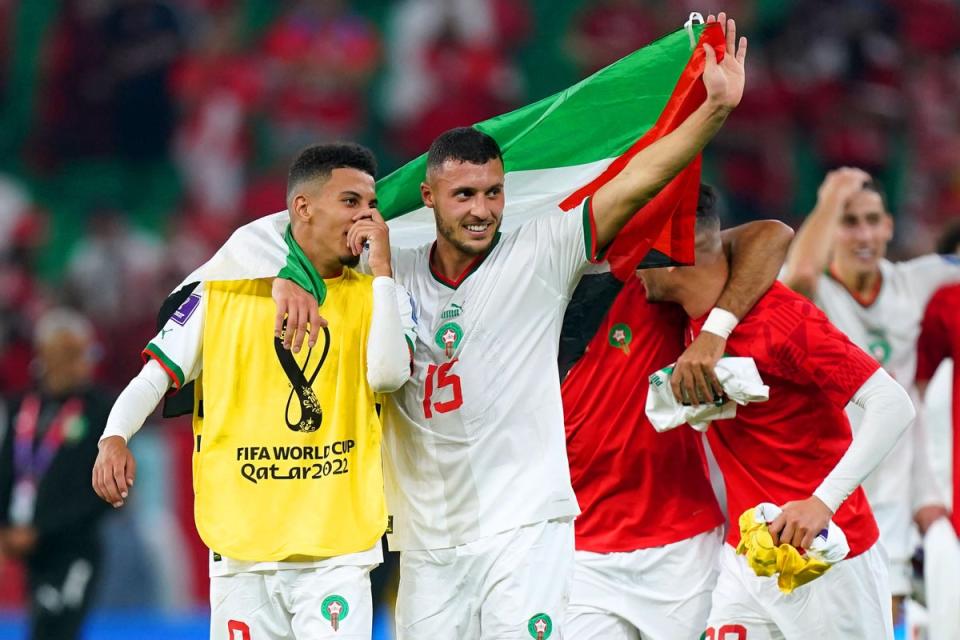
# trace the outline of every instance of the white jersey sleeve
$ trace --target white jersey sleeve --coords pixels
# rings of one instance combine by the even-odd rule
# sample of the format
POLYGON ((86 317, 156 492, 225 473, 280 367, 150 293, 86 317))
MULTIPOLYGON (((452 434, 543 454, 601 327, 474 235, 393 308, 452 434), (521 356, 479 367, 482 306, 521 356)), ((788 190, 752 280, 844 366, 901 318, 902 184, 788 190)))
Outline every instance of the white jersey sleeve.
POLYGON ((178 390, 185 384, 197 378, 202 370, 202 348, 205 305, 203 283, 199 283, 195 289, 172 315, 156 336, 151 340, 143 351, 144 359, 151 358, 157 361, 172 380, 172 386, 178 390))
POLYGON ((946 284, 960 281, 960 256, 952 255, 929 254, 907 261, 896 263, 897 268, 915 293, 916 297, 921 303, 921 307, 925 308, 930 299, 937 290, 946 284))

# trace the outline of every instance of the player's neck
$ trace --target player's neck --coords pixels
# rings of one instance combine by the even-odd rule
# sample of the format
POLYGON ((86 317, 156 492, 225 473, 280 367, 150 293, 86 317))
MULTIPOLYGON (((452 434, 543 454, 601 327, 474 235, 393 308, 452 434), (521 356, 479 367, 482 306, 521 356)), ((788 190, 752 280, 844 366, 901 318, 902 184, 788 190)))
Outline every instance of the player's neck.
POLYGON ((833 278, 841 283, 851 294, 859 300, 865 300, 874 297, 882 280, 882 275, 879 268, 870 271, 842 270, 838 268, 836 264, 831 264, 830 269, 830 274, 833 278))
POLYGON ((343 271, 343 265, 340 260, 340 257, 335 255, 328 255, 326 252, 311 245, 307 238, 303 237, 303 232, 300 227, 294 226, 292 230, 294 238, 303 253, 311 263, 319 276, 324 279, 335 278, 340 276, 343 271))
POLYGON ((726 269, 717 268, 710 270, 699 269, 695 277, 690 278, 683 284, 683 288, 677 297, 677 302, 682 306, 689 317, 694 319, 702 317, 714 307, 726 284, 728 275, 726 269))
POLYGON ((455 281, 477 260, 478 256, 474 254, 470 254, 460 250, 448 242, 442 237, 438 236, 434 249, 431 253, 431 266, 434 271, 450 281, 455 281))

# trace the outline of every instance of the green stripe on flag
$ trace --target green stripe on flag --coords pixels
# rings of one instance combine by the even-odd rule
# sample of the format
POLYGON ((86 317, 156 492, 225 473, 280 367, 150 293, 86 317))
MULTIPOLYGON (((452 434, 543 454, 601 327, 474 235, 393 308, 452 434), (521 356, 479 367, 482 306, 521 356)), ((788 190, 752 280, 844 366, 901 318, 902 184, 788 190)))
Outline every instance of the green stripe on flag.
MULTIPOLYGON (((616 157, 627 151, 657 120, 670 97, 692 53, 689 36, 685 30, 680 29, 631 54, 565 90, 512 112, 475 124, 476 128, 492 136, 502 148, 506 172, 574 166, 616 157)), ((377 189, 381 212, 386 219, 392 219, 422 207, 419 186, 425 176, 426 153, 378 181, 377 189)), ((693 34, 698 38, 705 25, 695 25, 693 34)))

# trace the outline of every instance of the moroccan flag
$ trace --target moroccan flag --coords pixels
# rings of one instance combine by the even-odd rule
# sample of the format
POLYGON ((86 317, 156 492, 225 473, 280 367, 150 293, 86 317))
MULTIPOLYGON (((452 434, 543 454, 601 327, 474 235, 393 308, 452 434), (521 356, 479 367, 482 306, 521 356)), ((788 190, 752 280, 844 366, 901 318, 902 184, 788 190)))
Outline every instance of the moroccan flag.
MULTIPOLYGON (((559 93, 522 108, 473 125, 497 140, 503 152, 506 175, 503 231, 509 231, 534 218, 559 214, 574 209, 624 168, 632 157, 678 126, 706 97, 700 78, 706 62, 701 43, 710 42, 721 61, 726 43, 719 24, 692 26, 692 36, 684 29, 671 33, 559 93)), ((699 156, 636 215, 613 242, 606 256, 615 275, 624 280, 636 267, 692 263, 695 208, 699 192, 700 164, 699 156)), ((289 215, 284 211, 260 219, 238 229, 212 259, 189 276, 180 287, 194 282, 269 277, 281 271, 309 291, 316 285, 304 279, 285 235, 289 215)), ((433 213, 421 204, 419 187, 425 175, 426 153, 376 183, 381 213, 389 221, 392 246, 411 247, 431 242, 436 236, 433 213)))
MULTIPOLYGON (((707 97, 700 78, 706 62, 702 42, 711 44, 722 61, 726 43, 719 24, 692 26, 699 45, 691 47, 691 36, 683 28, 614 63, 564 91, 517 110, 473 125, 496 140, 503 152, 506 175, 503 231, 508 231, 535 217, 571 210, 620 172, 636 154, 677 127, 707 97)), ((621 232, 606 254, 613 270, 622 280, 639 265, 693 264, 693 222, 699 190, 700 156, 655 197, 621 232)), ((417 246, 435 238, 433 212, 422 206, 419 186, 426 172, 426 153, 378 182, 377 190, 383 216, 391 221, 391 243, 400 246, 417 246)))
MULTIPOLYGON (((534 218, 572 211, 622 170, 633 156, 677 127, 706 97, 700 78, 706 62, 702 42, 711 44, 722 61, 726 41, 718 24, 692 26, 692 35, 683 28, 637 51, 563 91, 525 107, 473 125, 498 141, 504 156, 506 202, 501 230, 509 231, 534 218)), ((694 222, 700 177, 699 156, 628 222, 605 254, 613 273, 622 282, 638 267, 694 263, 694 222)), ((190 274, 164 304, 158 317, 159 329, 200 281, 234 280, 281 276, 290 279, 323 300, 323 283, 312 281, 305 257, 288 232, 289 213, 282 211, 259 219, 238 229, 209 261, 190 274)), ((419 187, 426 174, 426 153, 376 183, 381 212, 390 225, 391 246, 416 247, 435 240, 436 234, 433 212, 422 206, 419 187)), ((193 393, 189 390, 168 398, 163 409, 166 417, 191 413, 193 393)))

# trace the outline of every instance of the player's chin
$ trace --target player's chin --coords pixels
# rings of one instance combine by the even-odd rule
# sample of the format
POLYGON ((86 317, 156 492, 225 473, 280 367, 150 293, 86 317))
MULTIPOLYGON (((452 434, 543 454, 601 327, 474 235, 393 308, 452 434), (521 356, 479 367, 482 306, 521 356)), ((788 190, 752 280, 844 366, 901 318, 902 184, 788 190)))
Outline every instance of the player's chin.
POLYGON ((360 256, 351 254, 348 254, 339 256, 339 261, 342 266, 353 268, 359 265, 360 260, 360 256))

